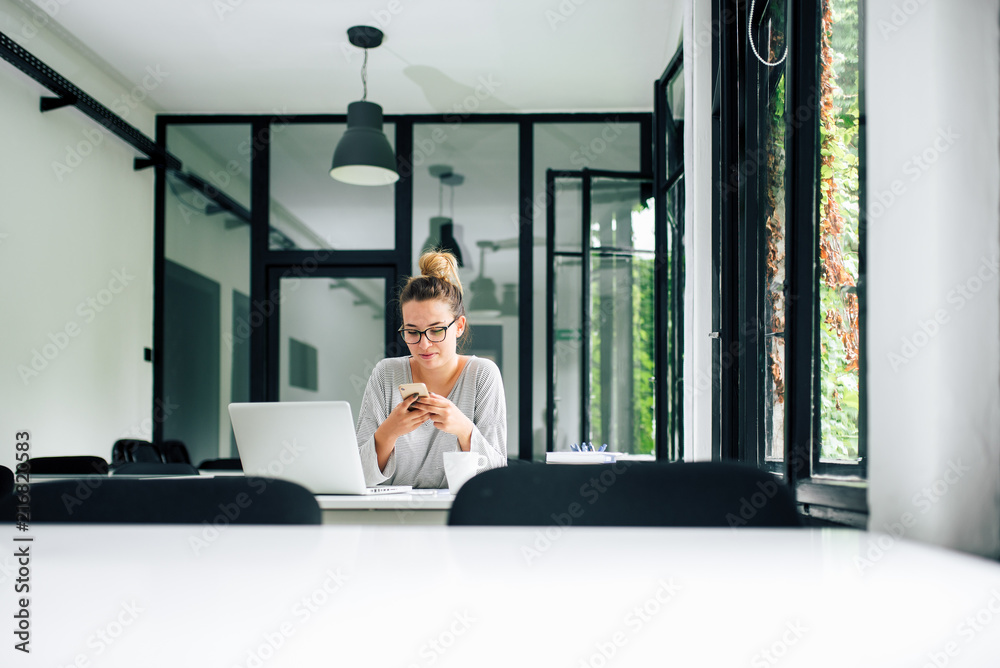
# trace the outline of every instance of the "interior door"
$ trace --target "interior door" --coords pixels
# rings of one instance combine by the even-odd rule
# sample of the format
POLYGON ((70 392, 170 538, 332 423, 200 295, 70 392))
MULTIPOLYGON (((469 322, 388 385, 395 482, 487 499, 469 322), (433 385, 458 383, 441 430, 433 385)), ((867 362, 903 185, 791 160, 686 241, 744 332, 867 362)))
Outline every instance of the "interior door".
POLYGON ((654 352, 655 244, 650 177, 644 174, 588 170, 547 172, 547 248, 550 291, 547 304, 548 340, 548 450, 568 450, 572 444, 593 443, 595 448, 607 443, 608 450, 636 454, 655 454, 655 356, 654 352))

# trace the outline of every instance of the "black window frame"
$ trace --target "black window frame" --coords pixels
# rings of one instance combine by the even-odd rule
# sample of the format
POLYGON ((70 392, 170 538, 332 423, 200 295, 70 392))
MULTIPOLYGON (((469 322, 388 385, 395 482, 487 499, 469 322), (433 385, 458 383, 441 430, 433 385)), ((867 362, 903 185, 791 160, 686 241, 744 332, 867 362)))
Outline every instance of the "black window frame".
MULTIPOLYGON (((713 459, 739 461, 771 469, 792 488, 802 511, 810 517, 863 527, 867 521, 867 394, 865 345, 865 163, 863 3, 859 1, 860 185, 859 317, 861 341, 860 370, 859 461, 856 465, 820 461, 819 376, 819 189, 820 141, 819 120, 820 40, 822 0, 786 0, 787 59, 782 65, 785 76, 785 221, 811 221, 810 226, 785 224, 785 383, 784 460, 778 467, 765 460, 763 379, 766 371, 762 317, 764 293, 761 200, 763 169, 756 169, 755 156, 759 156, 764 90, 778 75, 753 55, 748 39, 750 2, 743 0, 716 0, 713 6, 713 109, 713 459)), ((767 3, 763 2, 753 10, 760 18, 767 3)))

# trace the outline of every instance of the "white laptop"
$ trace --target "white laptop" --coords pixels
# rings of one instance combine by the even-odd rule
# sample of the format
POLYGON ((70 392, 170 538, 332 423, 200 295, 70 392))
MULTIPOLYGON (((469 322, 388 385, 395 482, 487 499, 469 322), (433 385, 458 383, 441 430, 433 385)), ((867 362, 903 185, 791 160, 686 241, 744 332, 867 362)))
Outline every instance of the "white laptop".
POLYGON ((356 495, 408 492, 413 488, 409 485, 366 487, 350 405, 344 401, 321 401, 317 402, 281 402, 231 403, 229 409, 238 451, 246 475, 257 475, 288 480, 304 486, 314 494, 333 494, 356 495))

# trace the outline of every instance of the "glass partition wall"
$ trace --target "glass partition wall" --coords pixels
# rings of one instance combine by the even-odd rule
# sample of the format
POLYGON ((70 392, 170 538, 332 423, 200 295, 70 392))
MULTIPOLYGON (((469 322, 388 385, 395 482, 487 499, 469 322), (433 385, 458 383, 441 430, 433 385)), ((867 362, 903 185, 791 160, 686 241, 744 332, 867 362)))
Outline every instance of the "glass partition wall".
POLYGON ((156 290, 162 301, 163 342, 157 351, 162 372, 161 402, 170 409, 153 413, 163 417, 157 424, 161 440, 179 440, 185 444, 193 462, 228 456, 235 450, 226 406, 233 401, 249 401, 250 263, 250 212, 251 168, 249 151, 250 127, 248 123, 192 124, 171 128, 165 147, 182 161, 184 169, 167 173, 163 205, 164 231, 163 270, 156 290))
MULTIPOLYGON (((181 170, 159 170, 156 330, 154 360, 154 401, 169 400, 180 407, 154 428, 154 439, 184 440, 195 460, 236 456, 226 405, 233 401, 348 400, 356 416, 370 371, 382 357, 408 354, 396 335, 399 317, 398 290, 426 247, 447 247, 458 252, 471 333, 462 352, 491 358, 501 367, 507 399, 509 457, 544 459, 547 448, 563 449, 578 438, 580 408, 561 403, 553 445, 548 444, 549 402, 546 384, 546 295, 558 294, 559 319, 554 326, 559 346, 579 348, 584 289, 592 295, 589 329, 597 334, 586 369, 559 352, 557 388, 569 390, 586 378, 595 391, 587 407, 597 431, 588 441, 609 440, 624 452, 658 452, 655 424, 666 419, 654 399, 653 342, 657 339, 651 310, 655 293, 651 188, 601 177, 592 184, 594 216, 586 284, 581 259, 560 258, 559 283, 548 284, 545 175, 547 170, 614 170, 634 174, 651 171, 652 125, 650 114, 386 116, 385 132, 396 152, 401 180, 388 188, 343 185, 328 176, 333 151, 345 128, 343 116, 160 116, 157 140, 182 161, 181 170)), ((578 182, 558 194, 558 243, 581 249, 582 192, 578 182)))

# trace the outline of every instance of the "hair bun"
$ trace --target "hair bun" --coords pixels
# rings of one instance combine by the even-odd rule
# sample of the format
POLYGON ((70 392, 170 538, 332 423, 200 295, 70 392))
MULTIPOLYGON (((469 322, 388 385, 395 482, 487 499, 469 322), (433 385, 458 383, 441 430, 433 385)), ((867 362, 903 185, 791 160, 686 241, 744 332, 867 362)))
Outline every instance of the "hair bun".
POLYGON ((454 285, 458 289, 460 294, 463 292, 461 282, 458 276, 458 266, 456 257, 451 252, 440 250, 432 250, 424 253, 420 256, 418 265, 422 276, 430 278, 436 278, 454 285))

